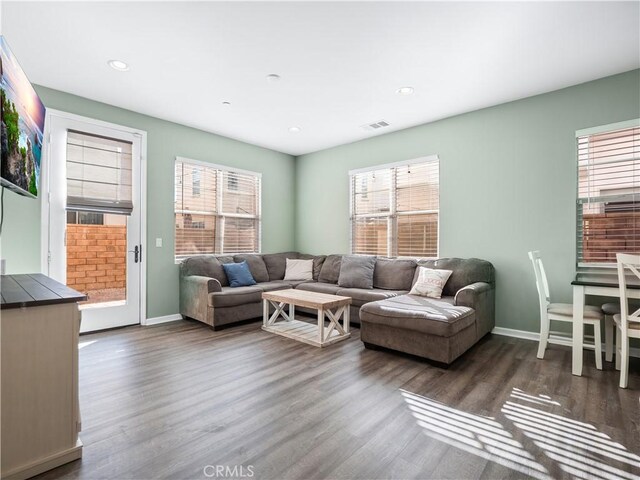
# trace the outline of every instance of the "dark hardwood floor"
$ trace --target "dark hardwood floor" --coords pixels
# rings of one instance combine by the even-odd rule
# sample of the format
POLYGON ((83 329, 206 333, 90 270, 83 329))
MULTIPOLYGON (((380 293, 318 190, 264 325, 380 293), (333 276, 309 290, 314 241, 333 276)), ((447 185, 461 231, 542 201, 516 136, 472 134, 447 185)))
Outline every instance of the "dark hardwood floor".
POLYGON ((382 351, 365 350, 356 327, 350 340, 321 349, 261 331, 259 322, 215 332, 200 323, 182 321, 151 327, 131 327, 81 337, 80 364, 80 388, 84 450, 83 459, 41 475, 40 479, 69 478, 96 479, 197 479, 212 478, 295 479, 319 478, 344 479, 464 479, 551 478, 640 479, 640 361, 632 359, 628 390, 618 389, 618 374, 607 361, 603 372, 595 370, 593 354, 585 353, 584 377, 571 376, 569 348, 551 346, 544 361, 535 359, 535 342, 490 335, 446 370, 414 358, 382 351))

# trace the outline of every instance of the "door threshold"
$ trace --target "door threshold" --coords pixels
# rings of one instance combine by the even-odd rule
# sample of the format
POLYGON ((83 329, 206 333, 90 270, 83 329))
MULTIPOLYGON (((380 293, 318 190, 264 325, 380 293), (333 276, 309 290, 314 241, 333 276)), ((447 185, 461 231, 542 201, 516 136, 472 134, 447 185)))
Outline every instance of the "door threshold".
POLYGON ((80 310, 99 308, 106 307, 122 306, 127 304, 126 300, 120 300, 118 301, 112 301, 95 303, 87 304, 80 304, 79 306, 80 310))

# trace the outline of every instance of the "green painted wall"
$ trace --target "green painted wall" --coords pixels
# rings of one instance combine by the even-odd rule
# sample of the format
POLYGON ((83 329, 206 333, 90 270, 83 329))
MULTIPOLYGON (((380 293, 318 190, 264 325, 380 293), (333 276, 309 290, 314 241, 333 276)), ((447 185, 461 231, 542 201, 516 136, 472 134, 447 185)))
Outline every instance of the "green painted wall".
MULTIPOLYGON (((556 301, 571 301, 570 281, 574 273, 575 241, 575 130, 640 117, 640 69, 588 83, 298 157, 294 157, 42 87, 36 87, 48 107, 148 131, 148 240, 147 244, 148 318, 178 312, 177 266, 173 262, 173 162, 177 155, 263 172, 263 252, 296 250, 312 253, 347 253, 349 248, 348 170, 435 154, 441 158, 441 256, 481 257, 493 262, 497 270, 497 325, 509 328, 538 331, 536 290, 526 251, 539 248, 544 254, 551 287, 556 301), (153 247, 156 236, 164 239, 163 248, 153 247)), ((40 271, 40 202, 5 192, 5 222, 0 245, 2 258, 6 258, 8 273, 40 271)))
POLYGON ((527 255, 528 250, 539 249, 543 253, 552 293, 556 301, 571 301, 570 282, 574 274, 575 240, 576 159, 575 130, 640 117, 640 69, 573 87, 449 118, 439 121, 302 156, 297 159, 296 182, 296 250, 312 253, 347 253, 349 249, 349 225, 348 170, 409 159, 437 153, 441 161, 440 256, 478 257, 492 261, 497 271, 497 326, 538 332, 539 326, 537 299, 533 274, 527 255))
MULTIPOLYGON (((35 87, 47 107, 143 130, 148 133, 147 156, 148 169, 147 208, 147 318, 178 313, 178 267, 174 262, 173 199, 175 156, 181 156, 263 173, 262 197, 263 229, 262 244, 264 252, 291 251, 294 246, 294 193, 295 157, 115 107, 42 87, 35 87), (155 237, 162 237, 164 247, 155 248, 155 237)), ((7 273, 40 272, 40 201, 26 198, 7 191, 5 195, 5 220, 1 240, 2 258, 7 258, 7 273)))

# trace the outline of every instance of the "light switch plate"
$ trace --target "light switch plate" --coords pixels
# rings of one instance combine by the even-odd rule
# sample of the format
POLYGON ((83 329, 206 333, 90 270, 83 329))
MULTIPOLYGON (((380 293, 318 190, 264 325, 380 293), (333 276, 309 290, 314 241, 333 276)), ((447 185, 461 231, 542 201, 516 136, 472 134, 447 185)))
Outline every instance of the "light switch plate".
POLYGON ((158 247, 162 247, 162 238, 156 238, 155 242, 155 246, 158 247))

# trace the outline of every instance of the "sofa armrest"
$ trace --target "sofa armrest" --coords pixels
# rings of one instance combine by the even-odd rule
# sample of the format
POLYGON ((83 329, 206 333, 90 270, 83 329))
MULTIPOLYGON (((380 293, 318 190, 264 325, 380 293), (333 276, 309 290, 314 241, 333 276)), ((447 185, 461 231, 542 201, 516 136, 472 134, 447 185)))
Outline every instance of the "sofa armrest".
POLYGON ((218 280, 210 277, 191 275, 180 277, 179 292, 179 301, 180 313, 185 316, 199 320, 206 323, 211 324, 210 313, 208 310, 208 297, 210 293, 222 291, 222 286, 218 280))
POLYGON ((476 334, 478 340, 492 330, 495 325, 495 290, 492 284, 482 282, 477 282, 466 286, 459 290, 455 295, 454 304, 457 306, 463 306, 471 308, 475 310, 476 322, 476 334))
MULTIPOLYGON (((193 275, 189 275, 181 278, 181 283, 194 294, 203 294, 207 295, 209 293, 222 291, 222 287, 220 282, 217 279, 209 277, 193 275)), ((182 291, 182 284, 181 289, 182 291)))
POLYGON ((493 288, 490 284, 483 282, 476 282, 460 289, 456 294, 454 300, 455 306, 465 306, 471 308, 475 308, 476 301, 483 293, 493 288))

